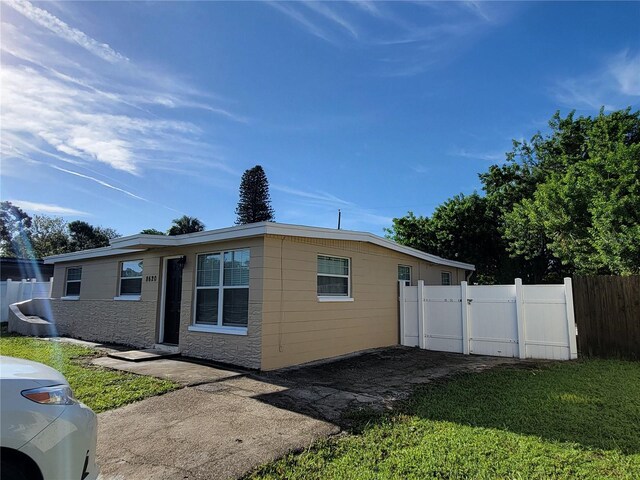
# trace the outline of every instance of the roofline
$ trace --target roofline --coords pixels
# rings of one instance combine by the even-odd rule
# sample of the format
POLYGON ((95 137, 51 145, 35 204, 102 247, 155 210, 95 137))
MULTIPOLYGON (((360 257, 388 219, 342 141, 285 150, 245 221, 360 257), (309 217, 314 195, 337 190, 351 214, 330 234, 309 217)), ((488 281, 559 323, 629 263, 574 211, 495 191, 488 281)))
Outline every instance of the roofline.
POLYGON ((139 234, 118 238, 111 240, 111 246, 67 254, 57 255, 45 258, 45 263, 65 262, 69 261, 135 252, 156 247, 174 247, 216 242, 265 235, 278 235, 298 237, 367 242, 433 263, 468 270, 475 271, 475 265, 446 259, 413 248, 400 245, 392 241, 367 232, 304 226, 271 222, 260 222, 251 224, 174 236, 139 234))
POLYGON ((55 255, 44 257, 44 264, 54 264, 58 262, 70 262, 78 260, 82 260, 123 254, 140 252, 146 249, 130 249, 114 248, 111 246, 103 247, 62 254, 55 255))

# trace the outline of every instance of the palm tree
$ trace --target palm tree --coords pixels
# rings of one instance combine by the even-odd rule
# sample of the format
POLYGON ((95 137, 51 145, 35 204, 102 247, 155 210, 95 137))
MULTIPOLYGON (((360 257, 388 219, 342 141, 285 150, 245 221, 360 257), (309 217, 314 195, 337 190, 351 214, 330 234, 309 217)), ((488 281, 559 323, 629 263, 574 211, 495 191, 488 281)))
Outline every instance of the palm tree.
POLYGON ((168 231, 168 235, 172 236, 175 235, 179 235, 203 231, 205 226, 200 220, 195 217, 185 215, 181 217, 173 220, 173 224, 168 231))

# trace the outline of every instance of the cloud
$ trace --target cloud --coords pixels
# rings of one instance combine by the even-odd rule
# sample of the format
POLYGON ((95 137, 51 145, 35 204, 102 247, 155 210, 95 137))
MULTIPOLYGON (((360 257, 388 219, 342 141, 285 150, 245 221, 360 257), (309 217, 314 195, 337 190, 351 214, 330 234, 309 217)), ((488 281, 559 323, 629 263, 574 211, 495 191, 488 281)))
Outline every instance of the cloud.
POLYGON ((224 121, 248 123, 248 119, 217 103, 229 102, 207 92, 203 92, 173 75, 148 65, 140 67, 107 45, 95 40, 46 11, 23 0, 14 0, 10 5, 34 23, 12 24, 10 15, 2 24, 2 69, 0 73, 2 104, 2 135, 3 151, 11 153, 20 150, 25 155, 47 156, 52 161, 73 164, 79 166, 102 165, 119 172, 139 176, 150 170, 189 170, 192 165, 228 173, 235 172, 223 159, 212 153, 220 149, 210 139, 202 140, 205 134, 199 125, 182 119, 185 110, 197 109, 212 113, 224 121), (65 43, 48 41, 59 37, 94 54, 77 57, 65 43))
POLYGON ((478 2, 384 2, 361 1, 339 2, 280 2, 272 1, 265 4, 285 15, 307 33, 340 48, 363 48, 378 61, 379 72, 373 72, 383 76, 413 76, 435 66, 451 60, 463 49, 473 44, 473 40, 484 32, 505 22, 518 7, 500 5, 500 7, 478 2))
POLYGON ((102 59, 112 63, 123 62, 127 62, 128 58, 112 49, 108 44, 101 43, 89 37, 84 33, 77 29, 71 27, 61 20, 48 12, 31 4, 30 2, 23 0, 6 0, 6 4, 10 6, 35 23, 49 30, 62 39, 68 42, 76 44, 102 59))
POLYGON ((25 210, 36 213, 40 213, 54 215, 69 215, 86 216, 90 215, 89 213, 71 208, 64 207, 53 204, 40 203, 22 200, 13 200, 7 200, 15 205, 16 205, 25 210))
POLYGON ((453 150, 448 153, 451 156, 494 162, 496 161, 505 160, 506 156, 504 152, 491 151, 487 152, 469 151, 463 148, 458 148, 453 150))
POLYGON ((561 79, 556 82, 551 89, 551 94, 559 103, 570 108, 580 109, 599 110, 602 106, 607 110, 625 108, 631 104, 637 104, 640 97, 640 53, 633 54, 628 49, 613 55, 594 71, 574 77, 561 79))
POLYGON ((283 203, 284 218, 278 218, 279 221, 306 224, 310 222, 318 226, 334 226, 337 220, 338 208, 342 213, 344 222, 343 226, 350 229, 367 228, 374 225, 382 227, 392 225, 392 218, 378 214, 372 209, 364 208, 353 202, 345 200, 329 193, 320 191, 303 190, 282 185, 271 185, 272 189, 286 194, 283 203), (294 197, 293 199, 287 197, 294 197))
POLYGON ((49 166, 56 170, 72 175, 82 178, 87 179, 105 187, 125 194, 133 198, 147 202, 149 202, 149 200, 133 193, 124 189, 115 186, 91 176, 52 165, 49 166))

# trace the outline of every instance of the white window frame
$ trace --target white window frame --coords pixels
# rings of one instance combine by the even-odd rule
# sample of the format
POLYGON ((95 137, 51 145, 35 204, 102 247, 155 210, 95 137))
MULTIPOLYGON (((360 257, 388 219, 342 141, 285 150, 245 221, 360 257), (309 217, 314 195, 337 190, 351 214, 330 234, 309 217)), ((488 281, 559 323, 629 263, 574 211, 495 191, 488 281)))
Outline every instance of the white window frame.
MULTIPOLYGON (((317 254, 316 259, 316 277, 330 277, 347 278, 347 295, 317 295, 318 302, 351 302, 355 300, 352 297, 351 275, 352 271, 351 264, 351 259, 348 257, 344 257, 328 254, 317 254), (348 275, 328 274, 320 274, 318 271, 318 261, 319 257, 339 258, 337 259, 347 260, 348 271, 348 275)), ((317 278, 316 280, 316 294, 317 292, 317 278)))
POLYGON ((63 300, 79 300, 79 295, 68 295, 68 285, 71 281, 71 283, 79 283, 81 288, 82 282, 82 266, 70 266, 65 268, 65 279, 64 296, 60 298, 63 300), (68 274, 70 269, 80 269, 80 280, 68 280, 68 274))
POLYGON ((451 286, 452 284, 452 272, 448 271, 441 271, 441 285, 446 286, 451 286), (448 276, 448 283, 444 283, 444 281, 443 276, 446 275, 448 276))
POLYGON ((223 326, 224 289, 237 289, 244 288, 249 289, 251 285, 224 286, 224 254, 232 252, 249 251, 249 266, 251 261, 251 248, 242 248, 229 250, 199 253, 196 257, 194 285, 193 308, 192 322, 189 326, 187 330, 196 332, 217 333, 236 335, 248 335, 248 317, 247 320, 247 326, 243 327, 235 326, 223 326), (197 307, 197 294, 199 290, 212 290, 219 289, 218 300, 218 312, 217 319, 218 323, 215 325, 196 323, 197 307), (203 255, 214 255, 216 254, 220 255, 219 286, 197 286, 198 264, 198 258, 203 255))
POLYGON ((409 279, 407 280, 402 279, 398 278, 398 282, 399 281, 404 281, 406 285, 409 285, 410 287, 412 280, 412 266, 408 265, 400 264, 398 266, 398 276, 399 278, 399 271, 400 267, 408 268, 409 270, 409 279))
POLYGON ((141 298, 143 278, 144 278, 144 259, 133 259, 129 260, 125 260, 118 262, 118 295, 113 300, 120 301, 139 301, 141 298), (140 275, 140 277, 125 277, 126 279, 141 278, 141 287, 140 294, 121 294, 122 272, 123 264, 129 262, 142 262, 142 266, 143 270, 140 275))

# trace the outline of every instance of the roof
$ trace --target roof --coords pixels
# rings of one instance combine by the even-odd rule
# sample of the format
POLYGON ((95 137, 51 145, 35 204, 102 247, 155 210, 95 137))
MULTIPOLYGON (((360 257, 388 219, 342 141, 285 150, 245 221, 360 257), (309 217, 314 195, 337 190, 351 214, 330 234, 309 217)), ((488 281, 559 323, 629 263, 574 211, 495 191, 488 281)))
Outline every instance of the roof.
POLYGON ((336 240, 359 241, 376 245, 436 264, 469 270, 475 270, 475 265, 446 259, 408 247, 370 233, 364 232, 316 227, 303 226, 270 222, 261 222, 220 229, 173 236, 139 234, 112 239, 110 247, 106 247, 46 257, 45 264, 88 259, 143 251, 151 248, 172 247, 212 243, 236 239, 268 235, 275 235, 336 240))

